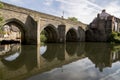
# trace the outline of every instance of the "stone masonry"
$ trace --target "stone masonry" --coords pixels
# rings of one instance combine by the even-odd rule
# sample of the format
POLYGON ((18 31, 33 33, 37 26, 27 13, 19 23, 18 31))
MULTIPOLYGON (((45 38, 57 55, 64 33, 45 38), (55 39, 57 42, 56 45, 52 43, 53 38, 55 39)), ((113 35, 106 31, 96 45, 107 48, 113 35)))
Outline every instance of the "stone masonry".
POLYGON ((117 18, 105 12, 104 11, 103 9, 103 13, 97 15, 97 16, 90 24, 89 26, 88 24, 88 28, 86 32, 86 41, 102 42, 104 42, 108 41, 110 36, 112 32, 112 31, 119 32, 120 30, 120 19, 117 18))
POLYGON ((20 26, 18 27, 20 30, 22 34, 21 35, 21 43, 24 44, 40 44, 40 33, 44 30, 46 30, 48 38, 49 38, 49 41, 47 42, 65 42, 66 40, 66 36, 67 36, 72 40, 70 40, 71 42, 75 35, 77 37, 74 39, 78 39, 75 41, 85 41, 85 32, 87 25, 81 22, 72 22, 72 21, 51 15, 35 11, 23 8, 9 4, 1 2, 5 5, 4 6, 1 10, 0 8, 0 14, 4 17, 5 23, 4 25, 15 24, 20 26), (69 32, 69 36, 68 34, 69 32))

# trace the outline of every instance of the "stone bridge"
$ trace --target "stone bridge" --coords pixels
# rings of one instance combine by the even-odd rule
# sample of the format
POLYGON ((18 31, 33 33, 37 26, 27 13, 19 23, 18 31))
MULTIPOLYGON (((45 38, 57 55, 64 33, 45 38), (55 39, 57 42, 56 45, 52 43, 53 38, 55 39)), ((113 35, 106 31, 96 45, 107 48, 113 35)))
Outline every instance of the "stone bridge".
POLYGON ((81 41, 85 41, 85 32, 87 25, 83 23, 79 22, 73 22, 69 20, 58 17, 43 13, 27 9, 12 5, 10 4, 4 3, 3 2, 4 6, 1 10, 0 8, 0 14, 4 17, 5 21, 4 27, 5 25, 12 26, 12 25, 18 27, 21 33, 21 43, 24 44, 40 44, 40 34, 44 29, 47 33, 46 32, 47 38, 47 42, 64 42, 68 41, 73 42, 81 41))

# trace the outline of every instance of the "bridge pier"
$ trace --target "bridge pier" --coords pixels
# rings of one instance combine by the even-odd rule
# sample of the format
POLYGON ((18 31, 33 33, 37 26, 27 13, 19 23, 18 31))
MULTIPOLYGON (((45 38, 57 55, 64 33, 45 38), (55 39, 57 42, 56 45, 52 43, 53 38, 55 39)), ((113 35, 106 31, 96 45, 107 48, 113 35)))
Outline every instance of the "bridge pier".
POLYGON ((37 22, 37 44, 40 45, 40 25, 41 21, 40 23, 41 18, 39 18, 37 22))
POLYGON ((66 38, 65 33, 66 25, 60 24, 62 25, 58 25, 59 38, 58 42, 63 43, 67 42, 66 41, 66 38))
MULTIPOLYGON (((25 30, 25 41, 27 42, 25 44, 28 44, 28 45, 34 45, 34 44, 37 44, 37 33, 38 31, 37 30, 39 30, 39 29, 37 29, 37 26, 39 26, 39 24, 37 24, 37 22, 30 15, 27 15, 25 23, 23 23, 26 26, 23 28, 25 30)), ((38 28, 39 28, 39 27, 38 28)))

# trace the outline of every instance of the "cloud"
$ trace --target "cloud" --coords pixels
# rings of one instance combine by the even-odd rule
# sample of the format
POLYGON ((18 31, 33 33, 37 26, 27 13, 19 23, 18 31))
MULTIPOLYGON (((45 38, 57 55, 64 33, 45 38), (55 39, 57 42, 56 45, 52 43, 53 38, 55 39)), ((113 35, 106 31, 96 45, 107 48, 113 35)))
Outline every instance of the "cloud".
POLYGON ((31 9, 29 8, 33 6, 34 8, 33 3, 35 1, 31 0, 29 1, 23 0, 2 0, 3 2, 11 4, 22 7, 27 8, 31 9), (33 4, 32 5, 32 6, 29 5, 33 4))
POLYGON ((72 16, 76 17, 81 21, 85 23, 90 23, 96 15, 102 8, 99 6, 87 0, 66 0, 68 1, 64 0, 55 0, 61 3, 60 9, 62 9, 60 10, 65 12, 65 16, 68 17, 74 17, 72 16))
POLYGON ((110 2, 107 6, 106 4, 105 8, 107 11, 109 13, 117 17, 120 17, 120 5, 118 3, 120 2, 116 1, 114 1, 110 2))
POLYGON ((64 11, 65 12, 65 16, 66 18, 69 17, 74 17, 72 16, 76 17, 81 21, 85 23, 89 23, 88 24, 96 17, 98 13, 100 13, 102 9, 106 9, 108 13, 109 13, 116 16, 116 17, 120 17, 120 5, 117 3, 120 3, 120 1, 116 0, 117 1, 113 0, 115 1, 111 0, 107 0, 103 1, 103 5, 99 0, 55 0, 58 1, 60 4, 61 2, 60 11, 64 11))
POLYGON ((6 2, 9 2, 14 4, 18 4, 21 5, 19 4, 24 4, 24 1, 22 0, 8 0, 10 1, 6 0, 6 2))
POLYGON ((5 2, 12 3, 10 4, 15 4, 15 5, 27 8, 35 10, 49 14, 57 16, 60 16, 58 17, 62 16, 62 12, 64 11, 64 16, 65 18, 70 17, 77 17, 79 21, 80 20, 82 22, 89 24, 97 15, 97 13, 100 13, 102 9, 106 9, 107 12, 118 17, 120 17, 120 13, 119 15, 120 11, 119 12, 120 8, 120 1, 116 0, 106 0, 102 1, 98 0, 28 0, 30 1, 26 0, 2 0, 5 2))
POLYGON ((53 2, 53 0, 45 0, 44 3, 46 6, 51 6, 53 2))

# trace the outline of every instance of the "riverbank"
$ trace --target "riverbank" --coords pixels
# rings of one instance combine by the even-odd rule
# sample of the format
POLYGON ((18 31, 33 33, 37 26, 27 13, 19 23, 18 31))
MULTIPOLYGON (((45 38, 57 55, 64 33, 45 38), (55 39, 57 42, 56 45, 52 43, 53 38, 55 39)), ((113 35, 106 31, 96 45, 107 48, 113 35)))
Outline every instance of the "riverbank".
POLYGON ((15 43, 13 44, 20 43, 20 41, 10 40, 2 40, 1 42, 0 40, 0 44, 12 44, 15 43))

